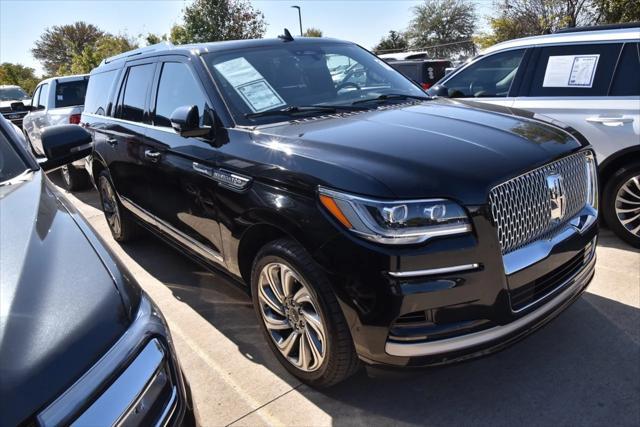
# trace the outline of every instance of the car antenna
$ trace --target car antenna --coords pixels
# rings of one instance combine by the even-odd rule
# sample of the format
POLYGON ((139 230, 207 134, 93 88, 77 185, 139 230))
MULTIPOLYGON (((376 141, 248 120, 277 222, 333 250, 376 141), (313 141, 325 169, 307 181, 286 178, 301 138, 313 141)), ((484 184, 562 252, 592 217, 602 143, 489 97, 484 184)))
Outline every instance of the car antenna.
POLYGON ((294 39, 291 34, 287 28, 284 28, 284 35, 280 35, 277 37, 287 42, 294 41, 294 39))

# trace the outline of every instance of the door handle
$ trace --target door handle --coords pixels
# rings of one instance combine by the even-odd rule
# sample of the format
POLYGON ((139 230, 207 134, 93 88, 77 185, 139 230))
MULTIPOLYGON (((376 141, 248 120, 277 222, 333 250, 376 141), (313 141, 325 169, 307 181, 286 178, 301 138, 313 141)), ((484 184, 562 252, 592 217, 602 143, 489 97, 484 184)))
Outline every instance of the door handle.
POLYGON ((114 147, 118 144, 118 140, 115 138, 107 138, 106 142, 111 146, 114 147))
POLYGON ((210 177, 214 174, 212 168, 206 166, 196 162, 193 162, 192 165, 193 169, 197 172, 210 177))
POLYGON ((158 151, 148 149, 144 151, 144 157, 153 162, 157 162, 161 156, 161 153, 158 151))
POLYGON ((626 123, 632 123, 634 119, 629 117, 625 118, 626 117, 604 117, 598 116, 600 117, 590 117, 586 119, 587 122, 592 123, 603 124, 601 125, 613 127, 622 126, 626 123))

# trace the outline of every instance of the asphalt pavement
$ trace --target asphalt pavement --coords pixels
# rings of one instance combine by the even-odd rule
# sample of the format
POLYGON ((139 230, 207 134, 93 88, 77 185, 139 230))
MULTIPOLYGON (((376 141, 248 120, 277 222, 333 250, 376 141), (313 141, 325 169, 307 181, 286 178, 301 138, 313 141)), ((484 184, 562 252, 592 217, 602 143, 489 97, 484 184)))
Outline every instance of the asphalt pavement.
POLYGON ((597 250, 598 259, 595 278, 584 295, 550 324, 508 349, 484 358, 446 367, 392 376, 367 373, 364 369, 347 381, 328 390, 318 391, 300 383, 280 366, 263 339, 250 300, 242 285, 222 273, 203 268, 150 234, 143 235, 138 241, 121 246, 112 239, 95 191, 66 194, 133 274, 143 288, 161 308, 169 324, 182 367, 191 385, 201 422, 205 426, 235 425, 240 426, 277 425, 302 426, 503 425, 640 426, 640 252, 623 243, 607 230, 602 230, 597 250))

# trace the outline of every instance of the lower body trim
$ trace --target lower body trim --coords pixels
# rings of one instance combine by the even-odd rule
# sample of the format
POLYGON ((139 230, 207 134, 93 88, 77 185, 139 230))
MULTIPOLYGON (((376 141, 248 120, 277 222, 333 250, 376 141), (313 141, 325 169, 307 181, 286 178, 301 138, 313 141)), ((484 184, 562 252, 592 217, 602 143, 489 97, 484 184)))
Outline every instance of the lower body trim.
POLYGON ((391 356, 410 357, 427 356, 455 352, 479 346, 503 339, 507 339, 511 335, 532 325, 546 316, 552 314, 554 310, 579 290, 585 286, 592 275, 596 257, 594 255, 585 267, 572 278, 568 280, 567 288, 546 304, 532 312, 508 324, 461 336, 432 342, 409 343, 387 342, 385 346, 385 352, 391 356))

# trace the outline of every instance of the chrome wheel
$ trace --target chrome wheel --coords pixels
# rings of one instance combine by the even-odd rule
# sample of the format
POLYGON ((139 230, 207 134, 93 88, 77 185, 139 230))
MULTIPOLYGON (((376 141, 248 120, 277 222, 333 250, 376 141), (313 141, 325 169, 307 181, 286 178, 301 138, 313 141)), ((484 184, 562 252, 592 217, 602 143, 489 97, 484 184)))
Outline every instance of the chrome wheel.
POLYGON ((615 210, 618 220, 626 230, 636 237, 640 237, 640 176, 633 176, 620 187, 617 193, 615 203, 615 210))
POLYGON ((113 233, 117 236, 121 234, 121 222, 120 213, 115 193, 106 177, 102 176, 100 178, 100 192, 103 210, 106 218, 113 233))
POLYGON ((326 354, 326 328, 316 302, 308 287, 299 275, 284 263, 270 263, 263 267, 260 273, 258 285, 258 296, 262 318, 269 334, 279 350, 288 361, 299 369, 308 372, 316 371, 321 366, 326 354))
POLYGON ((69 167, 68 165, 65 165, 61 167, 61 171, 62 177, 67 187, 70 187, 71 185, 71 181, 69 167))

